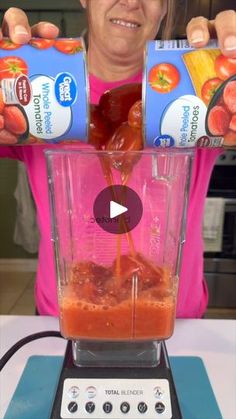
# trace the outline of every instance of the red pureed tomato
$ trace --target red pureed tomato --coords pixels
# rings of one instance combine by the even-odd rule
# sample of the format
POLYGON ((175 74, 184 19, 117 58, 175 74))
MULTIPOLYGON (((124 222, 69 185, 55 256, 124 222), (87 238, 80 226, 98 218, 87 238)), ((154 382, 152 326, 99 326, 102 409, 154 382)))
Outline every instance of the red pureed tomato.
POLYGON ((143 142, 142 133, 140 129, 136 129, 129 125, 128 122, 125 122, 119 126, 114 132, 107 144, 106 143, 105 149, 109 151, 137 151, 142 149, 143 147, 143 142))
POLYGON ((102 148, 108 140, 110 135, 110 133, 107 122, 105 120, 101 114, 101 113, 98 106, 96 105, 90 105, 90 120, 89 131, 88 142, 93 145, 96 149, 102 149, 102 148))
MULTIPOLYGON (((130 126, 128 122, 125 122, 116 129, 108 142, 105 146, 105 150, 110 151, 122 151, 126 152, 131 151, 138 151, 143 149, 143 138, 141 129, 137 129, 130 126)), ((134 165, 137 163, 141 156, 138 154, 124 154, 111 156, 111 160, 114 167, 122 172, 122 179, 123 185, 128 179, 128 177, 134 165)))
POLYGON ((223 81, 221 79, 217 78, 213 78, 208 80, 203 84, 201 91, 201 95, 203 100, 207 106, 216 92, 218 88, 219 88, 223 81))
POLYGON ((0 80, 2 80, 6 78, 16 78, 22 74, 28 75, 28 67, 25 61, 22 59, 18 57, 11 56, 9 57, 4 57, 0 59, 0 80))
POLYGON ((136 128, 142 129, 142 100, 138 100, 140 101, 135 102, 133 106, 130 109, 128 115, 128 123, 131 127, 136 128))
POLYGON ((37 38, 33 38, 29 41, 29 45, 30 45, 35 48, 43 50, 51 48, 54 45, 55 41, 54 39, 49 39, 37 38))
POLYGON ((221 54, 221 55, 218 56, 215 61, 215 69, 217 76, 218 77, 222 80, 225 80, 236 74, 236 58, 230 58, 225 56, 221 54))
POLYGON ((139 253, 135 257, 123 255, 121 260, 122 270, 122 282, 117 281, 115 260, 112 267, 99 266, 91 262, 78 262, 73 268, 67 283, 61 290, 60 303, 60 320, 62 333, 65 337, 74 338, 113 339, 118 340, 139 338, 148 340, 168 338, 172 334, 175 315, 175 299, 172 288, 172 280, 169 269, 156 266, 139 253), (133 294, 133 272, 138 277, 135 298, 133 294))
POLYGON ((99 103, 99 108, 101 113, 113 130, 120 126, 123 122, 127 122, 128 118, 128 114, 130 109, 134 103, 142 98, 142 87, 141 83, 134 83, 132 84, 124 85, 105 92, 101 97, 99 103))
POLYGON ((179 83, 180 79, 180 74, 178 70, 173 64, 167 63, 162 63, 155 65, 150 71, 148 77, 148 82, 151 88, 159 93, 167 93, 171 92, 174 88, 176 88, 179 83))
POLYGON ((69 54, 71 55, 75 54, 84 50, 81 40, 74 39, 70 38, 72 39, 59 39, 55 41, 54 46, 57 50, 65 54, 69 54))

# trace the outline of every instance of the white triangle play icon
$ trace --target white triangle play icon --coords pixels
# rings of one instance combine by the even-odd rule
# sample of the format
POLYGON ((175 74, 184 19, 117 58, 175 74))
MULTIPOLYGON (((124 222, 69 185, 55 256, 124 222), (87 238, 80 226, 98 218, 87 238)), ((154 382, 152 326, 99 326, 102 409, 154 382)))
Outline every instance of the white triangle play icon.
POLYGON ((128 208, 125 207, 121 205, 114 201, 110 201, 110 218, 114 218, 128 211, 128 208))

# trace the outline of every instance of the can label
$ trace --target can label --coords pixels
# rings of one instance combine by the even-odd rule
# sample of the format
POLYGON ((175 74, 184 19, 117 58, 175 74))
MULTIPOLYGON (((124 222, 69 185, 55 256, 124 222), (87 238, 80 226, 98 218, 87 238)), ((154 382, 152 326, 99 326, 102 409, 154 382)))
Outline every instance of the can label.
POLYGON ((147 145, 153 147, 219 147, 223 145, 236 146, 236 59, 230 59, 223 56, 215 41, 211 41, 207 48, 197 50, 190 47, 187 40, 173 40, 169 41, 151 41, 147 43, 144 77, 144 135, 147 145))
POLYGON ((84 44, 82 38, 77 39, 60 39, 54 40, 32 39, 28 45, 21 46, 13 44, 10 40, 3 39, 0 43, 0 144, 57 143, 73 140, 87 140, 88 120, 88 86, 84 44))

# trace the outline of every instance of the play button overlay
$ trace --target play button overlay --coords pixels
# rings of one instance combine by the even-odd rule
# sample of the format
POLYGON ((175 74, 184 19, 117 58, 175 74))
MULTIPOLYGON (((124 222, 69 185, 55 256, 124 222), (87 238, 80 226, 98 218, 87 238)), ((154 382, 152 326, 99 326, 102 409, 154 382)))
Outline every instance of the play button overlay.
POLYGON ((112 201, 110 201, 110 218, 114 218, 128 211, 128 208, 121 205, 116 202, 112 201))
POLYGON ((143 208, 141 200, 137 193, 132 189, 126 186, 120 185, 113 185, 102 190, 98 195, 95 200, 93 208, 94 218, 97 224, 104 230, 113 234, 124 234, 135 228, 142 218, 143 208))

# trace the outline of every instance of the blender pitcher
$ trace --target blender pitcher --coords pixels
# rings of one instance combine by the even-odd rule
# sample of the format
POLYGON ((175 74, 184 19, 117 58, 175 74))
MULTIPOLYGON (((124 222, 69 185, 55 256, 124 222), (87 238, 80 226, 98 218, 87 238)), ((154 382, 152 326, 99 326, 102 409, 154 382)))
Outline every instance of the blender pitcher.
POLYGON ((178 279, 181 255, 181 247, 184 240, 184 235, 192 152, 184 150, 148 150, 133 152, 105 152, 87 149, 82 151, 76 150, 46 150, 50 196, 52 225, 58 281, 58 298, 61 334, 72 342, 74 363, 81 366, 92 365, 104 366, 109 365, 129 366, 138 365, 152 366, 158 363, 158 342, 168 338, 173 334, 178 288, 178 279), (110 215, 111 204, 125 209, 119 216, 110 215), (138 222, 133 223, 133 217, 137 216, 140 211, 138 222))

